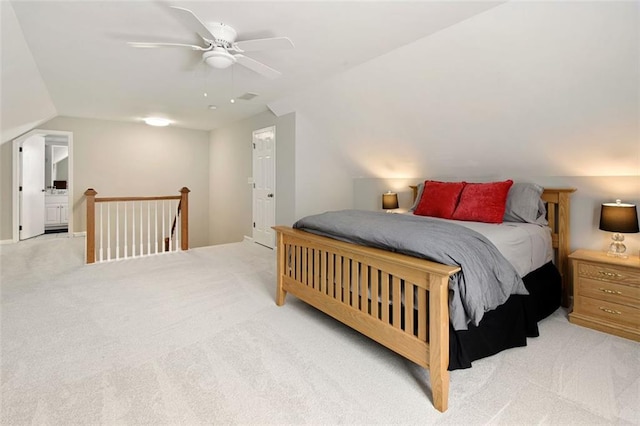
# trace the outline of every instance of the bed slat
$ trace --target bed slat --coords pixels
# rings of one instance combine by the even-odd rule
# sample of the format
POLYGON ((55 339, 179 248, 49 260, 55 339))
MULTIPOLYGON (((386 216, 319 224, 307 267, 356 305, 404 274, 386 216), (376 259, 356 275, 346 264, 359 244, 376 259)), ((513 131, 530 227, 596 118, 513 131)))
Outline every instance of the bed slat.
POLYGON ((371 267, 371 291, 370 295, 371 303, 371 316, 377 319, 380 319, 379 311, 378 307, 379 307, 378 299, 379 289, 379 272, 377 268, 371 267))
POLYGON ((389 293, 389 274, 385 273, 386 272, 381 272, 382 277, 381 300, 381 312, 382 314, 381 319, 385 324, 389 324, 389 308, 390 304, 389 293))
POLYGON ((368 295, 370 290, 369 267, 368 265, 362 265, 361 282, 359 297, 360 309, 362 312, 369 313, 368 305, 368 295))
POLYGON ((399 279, 395 278, 391 278, 392 286, 392 295, 393 304, 392 302, 393 324, 394 328, 401 329, 401 315, 402 311, 401 290, 401 283, 399 279))
POLYGON ((410 283, 405 282, 405 331, 409 332, 414 333, 414 295, 415 287, 410 283))

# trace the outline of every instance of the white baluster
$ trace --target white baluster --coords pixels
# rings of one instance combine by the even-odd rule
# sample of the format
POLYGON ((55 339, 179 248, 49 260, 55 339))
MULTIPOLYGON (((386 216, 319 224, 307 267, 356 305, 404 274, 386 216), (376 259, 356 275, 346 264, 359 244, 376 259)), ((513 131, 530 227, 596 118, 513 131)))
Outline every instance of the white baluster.
POLYGON ((111 240, 110 221, 110 203, 108 203, 107 206, 107 261, 111 261, 111 248, 110 244, 111 240))
POLYGON ((150 255, 151 253, 151 237, 150 222, 151 218, 150 211, 150 201, 147 201, 147 254, 150 255))
POLYGON ((143 205, 141 200, 140 202, 140 256, 144 256, 143 236, 143 205))
POLYGON ((135 217, 135 202, 136 201, 132 202, 132 251, 132 257, 136 257, 136 241, 135 222, 136 224, 135 217))
POLYGON ((115 202, 116 214, 116 251, 115 256, 116 260, 118 260, 120 256, 120 252, 119 239, 120 235, 119 220, 119 202, 115 202))
POLYGON ((168 230, 170 242, 169 249, 170 252, 173 251, 174 236, 172 233, 171 229, 173 221, 172 219, 173 217, 173 201, 169 201, 168 218, 169 219, 168 230))
POLYGON ((103 208, 103 203, 100 203, 100 236, 99 253, 99 257, 101 263, 103 260, 103 211, 102 206, 103 208))
POLYGON ((128 234, 127 217, 128 204, 126 201, 124 204, 124 258, 126 259, 128 256, 128 251, 127 232, 128 234))
POLYGON ((165 207, 166 203, 164 199, 162 202, 162 250, 164 253, 165 249, 165 207))
MULTIPOLYGON (((173 227, 174 214, 175 216, 177 213, 176 208, 177 210, 177 205, 175 201, 171 203, 172 205, 170 211, 171 223, 173 227)), ((175 251, 175 243, 177 235, 175 229, 173 229, 171 237, 171 251, 175 251)))
POLYGON ((158 254, 158 206, 158 202, 159 201, 155 200, 155 231, 154 236, 155 234, 154 242, 155 250, 155 254, 158 254))

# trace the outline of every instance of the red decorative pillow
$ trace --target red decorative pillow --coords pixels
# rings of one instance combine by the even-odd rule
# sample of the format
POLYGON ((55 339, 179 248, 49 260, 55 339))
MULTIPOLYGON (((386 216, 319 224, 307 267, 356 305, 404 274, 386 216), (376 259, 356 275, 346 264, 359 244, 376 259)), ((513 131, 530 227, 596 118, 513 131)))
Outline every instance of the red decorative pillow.
POLYGON ((436 217, 450 219, 456 208, 460 194, 465 186, 465 182, 443 182, 427 180, 424 185, 422 196, 414 212, 415 215, 436 217))
POLYGON ((461 193, 459 202, 451 219, 459 220, 492 223, 502 223, 505 209, 508 192, 513 183, 512 179, 502 182, 480 183, 467 183, 461 193))

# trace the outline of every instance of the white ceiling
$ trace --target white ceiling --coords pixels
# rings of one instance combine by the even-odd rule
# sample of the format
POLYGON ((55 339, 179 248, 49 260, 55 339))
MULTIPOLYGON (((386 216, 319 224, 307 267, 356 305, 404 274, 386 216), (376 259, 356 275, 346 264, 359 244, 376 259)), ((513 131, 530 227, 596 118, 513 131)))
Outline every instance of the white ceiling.
MULTIPOLYGON (((155 115, 169 118, 179 127, 206 130, 262 112, 270 102, 317 85, 322 81, 402 46, 441 30, 502 3, 485 1, 301 2, 240 2, 77 1, 11 1, 26 41, 59 115, 127 121, 136 121, 145 116, 155 115), (275 80, 269 80, 237 65, 225 70, 214 70, 201 63, 199 53, 188 49, 171 48, 153 49, 134 49, 125 41, 150 41, 200 44, 197 36, 178 19, 170 4, 191 9, 205 22, 221 21, 235 27, 239 40, 283 36, 289 37, 296 46, 294 50, 246 53, 251 57, 281 71, 283 75, 275 80), (231 104, 229 100, 248 92, 260 94, 255 99, 231 104), (209 110, 208 105, 217 105, 217 110, 209 110)), ((394 79, 392 67, 384 78, 394 79)), ((410 63, 398 63, 398 67, 411 67, 410 63)))

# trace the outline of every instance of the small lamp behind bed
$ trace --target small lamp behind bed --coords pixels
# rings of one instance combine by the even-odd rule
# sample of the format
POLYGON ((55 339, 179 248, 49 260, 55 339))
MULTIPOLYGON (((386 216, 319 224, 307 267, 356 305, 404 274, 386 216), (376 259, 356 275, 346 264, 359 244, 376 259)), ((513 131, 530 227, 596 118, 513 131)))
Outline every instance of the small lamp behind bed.
POLYGON ((392 193, 391 191, 387 191, 389 192, 383 194, 382 197, 382 208, 388 212, 386 213, 392 213, 393 208, 394 209, 398 209, 399 207, 398 198, 397 193, 392 193))
POLYGON ((623 242, 625 237, 621 233, 636 233, 640 232, 636 205, 623 203, 619 199, 614 203, 606 203, 602 204, 601 211, 599 229, 605 231, 614 232, 608 253, 609 256, 620 257, 624 258, 629 257, 625 254, 626 248, 623 242))

